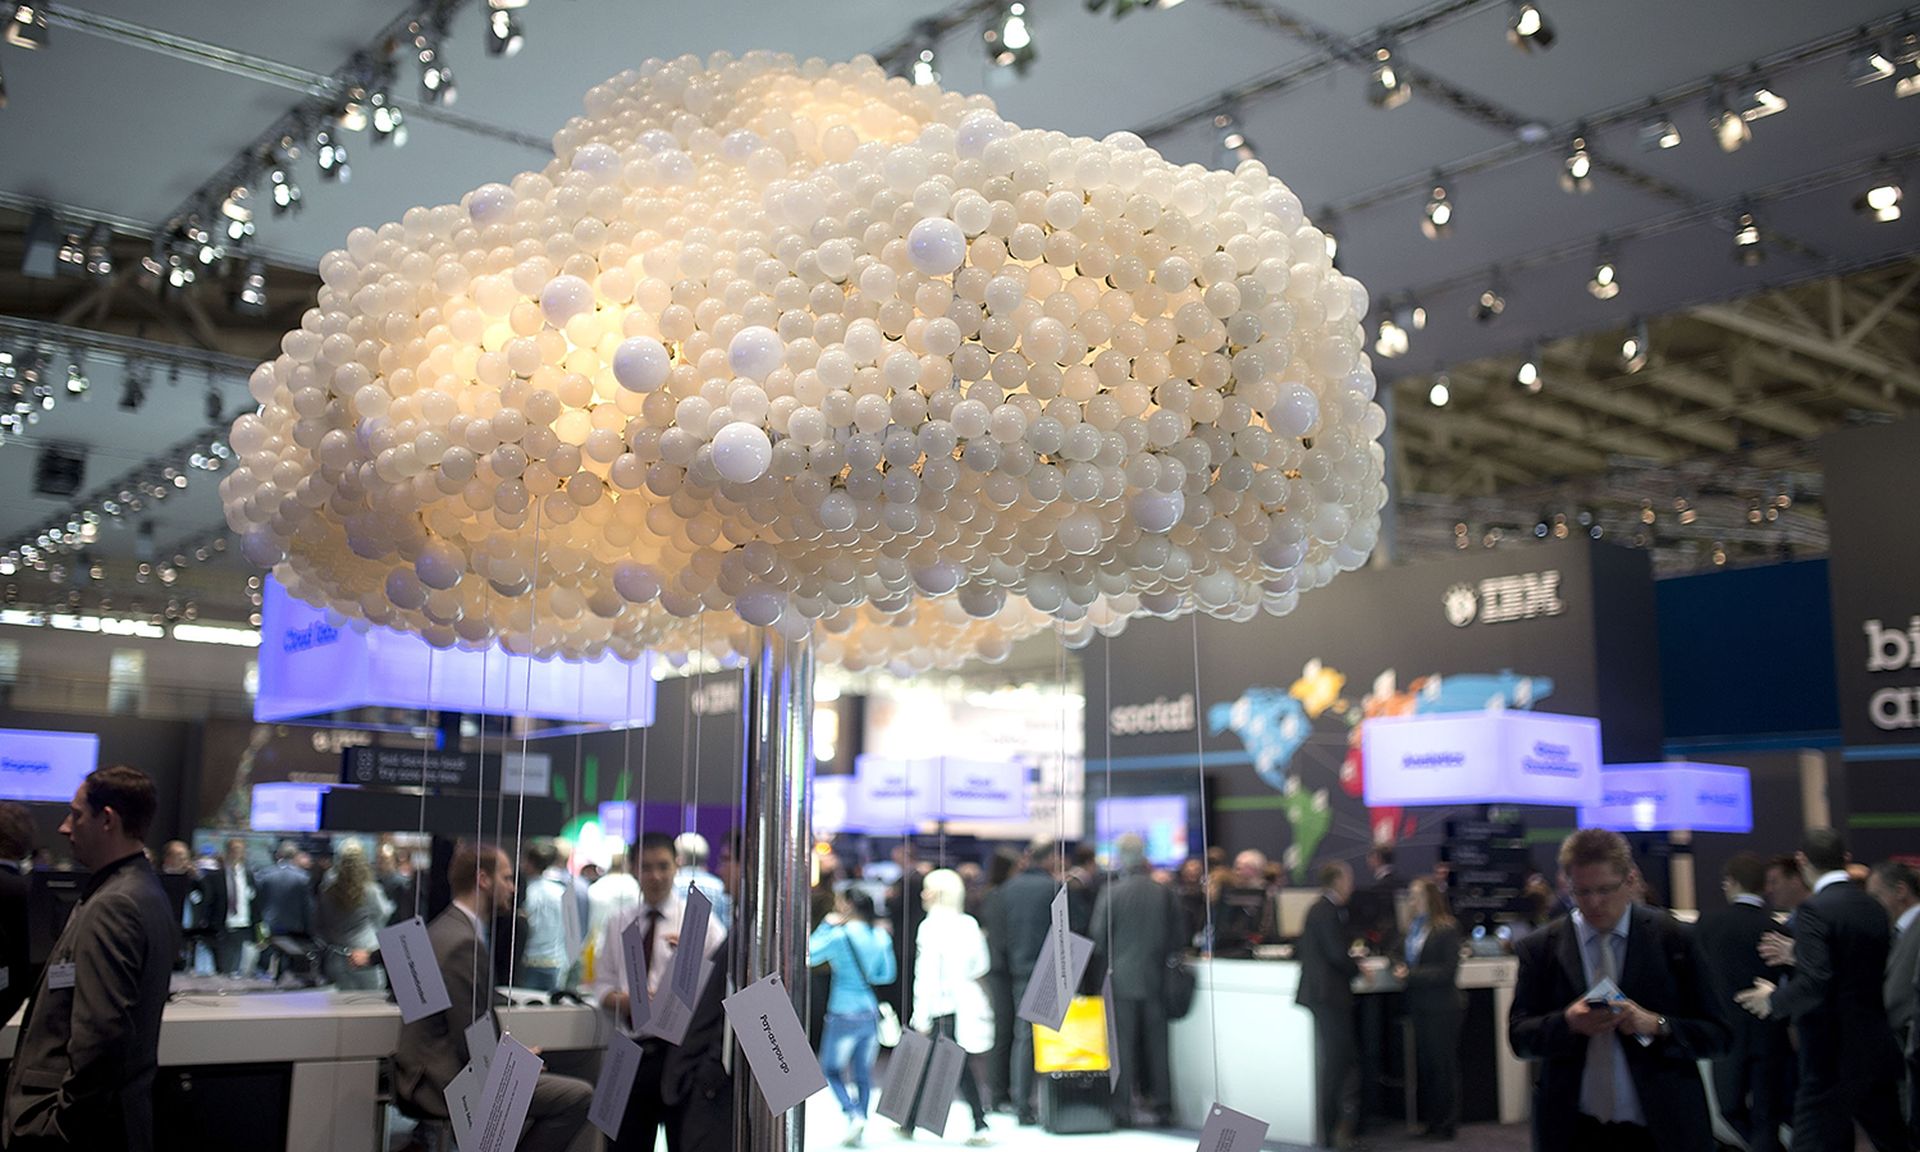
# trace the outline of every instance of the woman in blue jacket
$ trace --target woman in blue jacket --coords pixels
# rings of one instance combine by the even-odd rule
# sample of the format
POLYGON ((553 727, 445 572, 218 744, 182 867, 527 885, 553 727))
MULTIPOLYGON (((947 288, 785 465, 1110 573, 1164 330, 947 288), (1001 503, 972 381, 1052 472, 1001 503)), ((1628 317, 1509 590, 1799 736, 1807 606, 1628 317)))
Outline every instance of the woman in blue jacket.
POLYGON ((853 1148, 861 1143, 872 1096, 872 1069, 877 1056, 879 1003, 873 985, 891 983, 897 975, 892 940, 884 927, 876 925, 873 898, 855 889, 838 895, 834 910, 809 937, 809 965, 830 965, 831 985, 821 1043, 821 1063, 829 1083, 849 1122, 842 1145, 853 1148))

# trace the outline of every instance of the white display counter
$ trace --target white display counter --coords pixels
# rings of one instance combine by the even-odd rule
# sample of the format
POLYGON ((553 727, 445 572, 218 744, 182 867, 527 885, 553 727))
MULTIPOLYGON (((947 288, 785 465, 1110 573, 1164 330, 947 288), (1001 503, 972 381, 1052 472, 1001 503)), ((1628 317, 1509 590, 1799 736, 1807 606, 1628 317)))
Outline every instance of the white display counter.
MULTIPOLYGON (((1269 1122, 1269 1139, 1311 1146, 1315 1143, 1317 1090, 1314 1024, 1311 1014, 1295 1003, 1300 967, 1290 960, 1205 960, 1189 963, 1197 982, 1191 1011, 1170 1027, 1175 1122, 1184 1128, 1201 1128, 1214 1101, 1269 1122)), ((1526 1119, 1528 1106, 1527 1065, 1514 1056, 1505 1038, 1505 1022, 1511 1005, 1517 962, 1508 958, 1464 960, 1458 982, 1463 990, 1488 989, 1493 997, 1499 1120, 1506 1124, 1526 1119)), ((1361 994, 1395 991, 1397 986, 1390 983, 1355 985, 1361 994)))
MULTIPOLYGON (((274 1063, 292 1064, 292 1078, 286 1139, 287 1152, 366 1152, 374 1143, 380 1061, 394 1053, 401 1023, 398 1010, 382 993, 309 990, 229 995, 185 994, 168 1003, 163 1016, 158 1055, 162 1068, 274 1063)), ((607 1017, 589 1006, 502 1007, 499 1012, 503 1027, 528 1047, 553 1051, 597 1049, 607 1043, 607 1017)), ((15 1051, 20 1015, 0 1030, 0 1053, 15 1051)))

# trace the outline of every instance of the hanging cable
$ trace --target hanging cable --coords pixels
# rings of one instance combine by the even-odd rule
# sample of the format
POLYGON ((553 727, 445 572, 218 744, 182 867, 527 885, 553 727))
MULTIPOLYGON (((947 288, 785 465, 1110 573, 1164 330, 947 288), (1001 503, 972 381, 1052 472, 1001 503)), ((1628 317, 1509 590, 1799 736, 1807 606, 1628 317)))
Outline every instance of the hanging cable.
MULTIPOLYGON (((525 776, 531 733, 531 693, 534 668, 534 653, 537 649, 538 601, 538 576, 540 565, 541 507, 535 503, 533 520, 533 566, 530 593, 529 653, 526 658, 526 674, 521 721, 522 727, 521 773, 513 859, 517 863, 521 856, 522 837, 524 832, 525 776)), ((511 902, 509 968, 508 986, 512 987, 517 974, 517 935, 519 888, 517 884, 511 902)), ((504 792, 504 762, 502 792, 504 792)))
MULTIPOLYGON (((1209 1029, 1213 1068, 1214 1100, 1217 1104, 1221 1097, 1217 1013, 1217 989, 1214 964, 1216 949, 1211 872, 1206 867, 1210 850, 1206 797, 1204 728, 1196 723, 1195 733, 1203 875, 1206 919, 1204 959, 1207 967, 1209 1029)), ((1201 692, 1199 648, 1199 608, 1196 602, 1191 613, 1192 627, 1192 649, 1195 702, 1203 700, 1201 692)))

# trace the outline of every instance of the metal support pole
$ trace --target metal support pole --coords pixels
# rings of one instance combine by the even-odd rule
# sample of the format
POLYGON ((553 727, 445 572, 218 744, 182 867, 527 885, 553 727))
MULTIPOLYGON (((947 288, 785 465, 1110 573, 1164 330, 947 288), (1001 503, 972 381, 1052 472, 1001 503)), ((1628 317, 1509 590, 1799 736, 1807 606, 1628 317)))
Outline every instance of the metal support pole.
MULTIPOLYGON (((798 1014, 806 1019, 810 822, 808 807, 813 699, 813 660, 811 648, 762 629, 760 650, 749 671, 744 715, 741 889, 735 923, 733 966, 736 987, 744 987, 777 972, 793 997, 798 1014)), ((805 1109, 772 1116, 740 1053, 734 1052, 735 1152, 802 1152, 805 1109)))

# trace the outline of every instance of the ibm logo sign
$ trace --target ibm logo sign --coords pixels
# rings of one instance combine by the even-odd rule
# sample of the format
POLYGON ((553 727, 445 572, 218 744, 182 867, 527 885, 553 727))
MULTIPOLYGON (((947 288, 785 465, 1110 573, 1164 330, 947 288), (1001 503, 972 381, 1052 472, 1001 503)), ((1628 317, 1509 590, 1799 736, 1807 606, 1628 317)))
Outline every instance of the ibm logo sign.
POLYGON ((1492 624, 1560 615, 1566 610, 1559 593, 1560 574, 1556 569, 1542 572, 1485 578, 1477 584, 1461 583, 1450 587, 1443 596, 1443 609, 1450 625, 1464 628, 1476 622, 1492 624))

